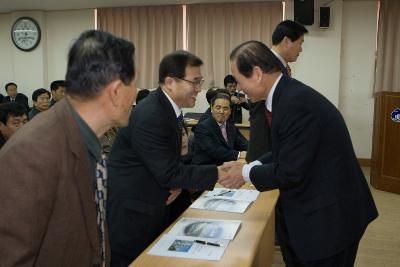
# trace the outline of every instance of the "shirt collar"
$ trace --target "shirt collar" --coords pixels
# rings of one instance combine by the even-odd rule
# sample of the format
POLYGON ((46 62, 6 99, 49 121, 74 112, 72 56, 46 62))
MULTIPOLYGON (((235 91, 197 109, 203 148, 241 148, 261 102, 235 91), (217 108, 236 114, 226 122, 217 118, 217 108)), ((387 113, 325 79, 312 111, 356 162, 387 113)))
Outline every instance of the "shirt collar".
POLYGON ((165 95, 171 104, 173 108, 177 118, 181 115, 182 111, 167 93, 163 90, 162 91, 165 95))
POLYGON ((100 162, 101 158, 101 145, 100 141, 94 132, 82 118, 73 107, 74 106, 70 105, 72 115, 76 122, 81 133, 83 137, 84 142, 90 155, 98 162, 100 162))
POLYGON ((276 57, 280 60, 284 67, 287 67, 287 63, 277 52, 272 49, 271 50, 276 57))
POLYGON ((278 83, 282 77, 283 75, 281 72, 278 78, 277 78, 275 82, 271 88, 267 97, 266 105, 265 103, 267 109, 271 112, 272 112, 272 103, 274 92, 276 88, 278 83))

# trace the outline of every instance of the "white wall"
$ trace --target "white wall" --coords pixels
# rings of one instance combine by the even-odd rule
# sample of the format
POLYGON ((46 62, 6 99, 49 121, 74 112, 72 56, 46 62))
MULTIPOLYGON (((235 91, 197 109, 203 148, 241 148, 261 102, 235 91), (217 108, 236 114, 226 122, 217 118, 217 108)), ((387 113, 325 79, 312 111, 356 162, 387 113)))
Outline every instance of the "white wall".
POLYGON ((31 103, 31 95, 34 90, 41 87, 49 89, 51 81, 58 79, 64 79, 66 69, 68 49, 72 40, 78 37, 81 32, 85 30, 94 28, 94 10, 85 10, 53 11, 36 11, 16 12, 0 14, 0 62, 0 84, 1 88, 0 92, 5 95, 4 85, 8 82, 13 81, 18 84, 18 91, 27 95, 31 103), (23 52, 16 48, 12 42, 10 34, 11 28, 16 19, 22 16, 28 16, 33 18, 40 24, 42 36, 40 43, 36 49, 30 52, 23 52))
POLYGON ((341 68, 340 91, 340 97, 339 108, 345 119, 351 135, 354 147, 358 158, 371 158, 372 144, 373 116, 374 111, 373 86, 375 60, 376 38, 377 4, 375 1, 347 1, 343 3, 343 19, 341 68))

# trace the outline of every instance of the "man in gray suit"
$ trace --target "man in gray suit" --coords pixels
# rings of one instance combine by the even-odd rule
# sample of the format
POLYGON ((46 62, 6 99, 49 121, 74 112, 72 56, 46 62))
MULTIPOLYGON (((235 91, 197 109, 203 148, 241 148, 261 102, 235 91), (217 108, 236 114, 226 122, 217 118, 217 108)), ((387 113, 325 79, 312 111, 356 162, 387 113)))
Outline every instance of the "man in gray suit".
POLYGON ((109 250, 105 219, 106 184, 107 179, 99 139, 111 126, 123 126, 127 124, 133 100, 136 94, 134 59, 134 47, 132 43, 105 32, 92 30, 83 33, 73 45, 69 53, 66 80, 67 97, 62 100, 49 112, 43 112, 13 135, 0 151, 0 261, 2 266, 107 266, 109 261, 109 250))

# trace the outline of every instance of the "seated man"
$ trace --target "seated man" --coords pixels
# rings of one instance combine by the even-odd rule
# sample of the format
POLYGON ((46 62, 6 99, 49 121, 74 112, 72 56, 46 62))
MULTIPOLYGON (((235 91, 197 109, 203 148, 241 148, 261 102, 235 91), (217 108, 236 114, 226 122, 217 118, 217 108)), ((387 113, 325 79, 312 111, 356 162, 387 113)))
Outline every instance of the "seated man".
POLYGON ((211 110, 212 116, 197 125, 195 135, 195 149, 192 164, 213 164, 220 165, 228 161, 236 160, 245 156, 241 151, 247 151, 248 141, 242 136, 237 128, 232 124, 228 120, 231 113, 231 104, 230 97, 225 94, 217 94, 211 101, 211 110))
POLYGON ((30 120, 39 113, 41 112, 49 109, 50 92, 43 88, 42 88, 35 90, 32 95, 33 107, 31 110, 28 115, 30 120))
POLYGON ((56 80, 51 83, 50 88, 52 97, 50 102, 49 105, 51 107, 63 98, 64 98, 66 92, 65 85, 65 81, 63 80, 56 80))
POLYGON ((10 82, 5 85, 5 89, 7 93, 8 96, 4 97, 4 98, 2 101, 2 103, 13 102, 15 102, 14 101, 19 103, 25 108, 27 112, 29 111, 28 98, 27 96, 21 93, 18 93, 17 88, 17 84, 13 83, 15 82, 10 82))
MULTIPOLYGON (((224 93, 230 96, 230 94, 228 90, 226 89, 215 87, 211 87, 213 88, 208 89, 206 95, 207 102, 211 105, 211 100, 219 93, 224 93)), ((198 122, 199 123, 208 118, 211 116, 211 108, 209 107, 202 115, 199 119, 198 122)), ((229 120, 232 124, 233 122, 232 120, 230 116, 229 120)))
POLYGON ((26 110, 21 104, 14 102, 5 103, 0 105, 0 149, 11 136, 23 125, 28 121, 27 116, 26 110))

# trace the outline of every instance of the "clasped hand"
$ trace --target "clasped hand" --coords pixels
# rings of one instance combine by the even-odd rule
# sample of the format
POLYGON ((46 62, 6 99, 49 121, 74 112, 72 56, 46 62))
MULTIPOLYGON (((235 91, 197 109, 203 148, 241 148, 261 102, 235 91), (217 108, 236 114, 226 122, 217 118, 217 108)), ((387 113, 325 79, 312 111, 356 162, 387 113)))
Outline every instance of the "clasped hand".
POLYGON ((232 161, 230 162, 226 162, 222 165, 218 167, 218 183, 227 188, 232 188, 237 189, 241 187, 245 184, 242 174, 243 163, 236 161, 232 161))

